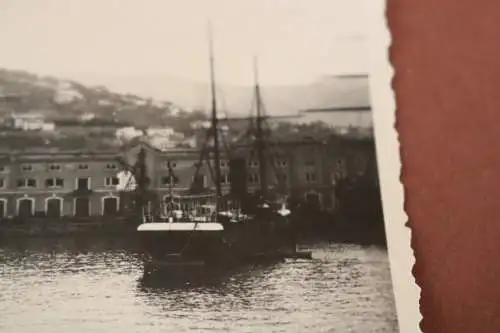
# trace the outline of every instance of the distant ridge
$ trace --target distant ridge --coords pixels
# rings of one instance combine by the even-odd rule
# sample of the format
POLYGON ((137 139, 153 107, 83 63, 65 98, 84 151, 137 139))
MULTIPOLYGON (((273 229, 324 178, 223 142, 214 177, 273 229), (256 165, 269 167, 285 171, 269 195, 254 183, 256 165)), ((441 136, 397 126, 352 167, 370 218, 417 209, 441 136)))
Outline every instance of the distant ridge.
MULTIPOLYGON (((78 81, 38 75, 22 71, 0 69, 0 96, 6 97, 0 104, 0 111, 7 103, 19 111, 39 110, 60 117, 73 116, 85 113, 93 113, 100 117, 111 118, 143 126, 169 124, 177 121, 178 116, 187 117, 193 111, 197 111, 196 120, 209 111, 209 84, 160 75, 147 75, 113 76, 90 74, 78 81)), ((370 106, 368 76, 364 74, 332 75, 324 76, 311 83, 299 85, 261 85, 261 93, 266 114, 270 116, 289 116, 305 110, 348 109, 370 106)), ((217 85, 219 111, 220 117, 235 117, 250 116, 253 108, 253 87, 227 84, 217 85)))
POLYGON ((187 112, 171 101, 142 97, 138 94, 114 92, 102 85, 85 85, 70 79, 62 79, 50 76, 42 76, 19 70, 0 69, 0 113, 38 112, 46 117, 59 119, 72 118, 91 113, 97 117, 117 121, 124 121, 135 125, 146 126, 153 124, 160 125, 169 121, 174 121, 187 112))
MULTIPOLYGON (((301 110, 322 108, 364 106, 370 105, 368 76, 364 74, 350 74, 348 75, 332 75, 324 76, 309 84, 297 85, 262 85, 261 90, 266 112, 270 115, 283 115, 294 114, 301 110)), ((198 109, 208 111, 209 107, 209 87, 207 83, 197 82, 164 75, 141 75, 121 76, 89 75, 84 79, 87 83, 92 82, 102 84, 120 92, 134 92, 141 95, 174 101, 185 109, 198 109)), ((248 116, 252 107, 253 87, 227 84, 217 84, 218 96, 221 113, 226 113, 230 116, 248 116)))

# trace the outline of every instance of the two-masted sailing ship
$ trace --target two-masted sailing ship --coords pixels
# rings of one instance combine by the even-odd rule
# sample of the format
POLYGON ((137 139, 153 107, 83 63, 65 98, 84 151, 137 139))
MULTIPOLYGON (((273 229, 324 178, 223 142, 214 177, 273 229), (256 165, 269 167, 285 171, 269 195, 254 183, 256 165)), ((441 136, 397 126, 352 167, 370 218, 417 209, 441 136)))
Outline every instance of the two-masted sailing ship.
POLYGON ((138 153, 137 162, 132 166, 123 164, 126 170, 132 174, 135 182, 134 188, 128 194, 134 203, 136 215, 142 219, 137 229, 149 256, 149 262, 154 266, 197 265, 223 267, 268 260, 281 260, 287 256, 308 257, 311 253, 300 253, 296 251, 296 234, 294 226, 289 219, 290 211, 284 206, 272 201, 268 190, 266 168, 266 145, 262 123, 264 118, 260 110, 260 91, 257 77, 255 84, 257 115, 255 121, 256 126, 252 147, 256 151, 259 165, 260 190, 251 194, 246 189, 244 175, 237 171, 246 166, 245 158, 229 158, 231 192, 222 193, 221 182, 221 134, 219 130, 212 41, 210 37, 211 124, 206 134, 205 146, 201 150, 191 188, 188 194, 177 194, 174 187, 176 176, 169 164, 170 195, 158 205, 151 204, 151 200, 156 200, 149 189, 144 149, 138 153), (215 192, 207 191, 201 188, 198 181, 200 169, 204 162, 207 165, 215 186, 215 192), (181 207, 180 202, 190 199, 197 203, 188 210, 181 207))

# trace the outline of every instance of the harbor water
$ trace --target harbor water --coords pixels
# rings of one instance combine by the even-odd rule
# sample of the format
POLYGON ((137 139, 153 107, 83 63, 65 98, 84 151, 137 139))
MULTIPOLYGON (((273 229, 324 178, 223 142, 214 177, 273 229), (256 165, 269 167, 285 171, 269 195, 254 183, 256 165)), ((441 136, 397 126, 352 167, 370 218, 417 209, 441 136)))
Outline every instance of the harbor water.
POLYGON ((317 244, 303 247, 313 252, 313 261, 299 260, 263 266, 240 269, 208 283, 171 285, 166 280, 164 285, 147 285, 141 282, 143 264, 140 250, 132 243, 91 239, 39 240, 31 239, 0 244, 0 332, 19 333, 103 332, 107 333, 162 332, 338 332, 397 332, 397 322, 386 249, 381 247, 333 244, 317 244))

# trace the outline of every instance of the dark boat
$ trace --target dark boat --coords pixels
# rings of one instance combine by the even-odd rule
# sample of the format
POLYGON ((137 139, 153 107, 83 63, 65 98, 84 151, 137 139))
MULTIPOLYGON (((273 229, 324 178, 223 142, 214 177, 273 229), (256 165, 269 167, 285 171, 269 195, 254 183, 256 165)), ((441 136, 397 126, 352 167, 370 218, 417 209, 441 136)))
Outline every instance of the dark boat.
MULTIPOLYGON (((137 216, 141 216, 143 222, 138 226, 137 231, 142 240, 147 253, 146 270, 153 271, 164 268, 181 267, 229 267, 243 264, 282 260, 286 257, 310 257, 310 253, 300 253, 296 251, 295 229, 288 219, 289 211, 283 207, 279 210, 276 204, 268 200, 265 172, 264 142, 261 124, 262 117, 259 111, 257 116, 256 149, 260 163, 261 191, 253 196, 236 191, 223 196, 221 187, 220 150, 214 72, 214 61, 212 53, 212 44, 210 39, 211 94, 212 98, 211 127, 207 134, 205 143, 213 141, 213 147, 204 147, 201 152, 197 170, 193 178, 192 191, 184 195, 198 199, 202 196, 206 204, 197 206, 192 212, 179 211, 176 199, 184 196, 173 192, 173 184, 176 176, 170 167, 171 196, 166 208, 152 209, 151 201, 154 196, 148 189, 149 182, 146 175, 145 151, 140 150, 136 165, 126 167, 133 174, 135 182, 134 190, 127 193, 134 198, 137 216), (204 159, 209 165, 213 157, 213 176, 215 184, 215 193, 204 193, 195 185, 199 169, 204 159)), ((230 160, 230 169, 238 168, 237 159, 230 160)), ((231 176, 230 183, 238 182, 237 177, 231 176)), ((258 95, 258 83, 255 89, 258 95)))

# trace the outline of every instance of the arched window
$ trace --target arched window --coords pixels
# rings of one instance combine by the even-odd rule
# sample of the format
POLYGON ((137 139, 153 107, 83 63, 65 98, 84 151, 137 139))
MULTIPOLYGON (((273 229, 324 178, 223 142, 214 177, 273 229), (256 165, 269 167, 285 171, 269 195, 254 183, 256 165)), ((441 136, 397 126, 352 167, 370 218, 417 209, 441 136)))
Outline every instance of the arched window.
POLYGON ((59 197, 51 197, 46 199, 45 208, 46 216, 52 218, 58 218, 62 216, 63 206, 63 199, 59 197))
POLYGON ((90 215, 90 202, 89 198, 85 197, 76 197, 74 203, 74 215, 78 217, 89 217, 90 215))
POLYGON ((308 204, 315 209, 321 209, 321 198, 319 193, 314 192, 310 192, 305 195, 305 199, 308 204))
POLYGON ((119 198, 114 196, 108 196, 102 198, 102 215, 107 216, 112 216, 117 214, 119 210, 119 198))
POLYGON ((26 197, 22 197, 24 198, 19 198, 17 201, 17 215, 21 217, 30 217, 34 215, 35 209, 35 200, 34 198, 26 197))
POLYGON ((7 199, 1 198, 0 199, 0 218, 5 218, 7 215, 7 199))

